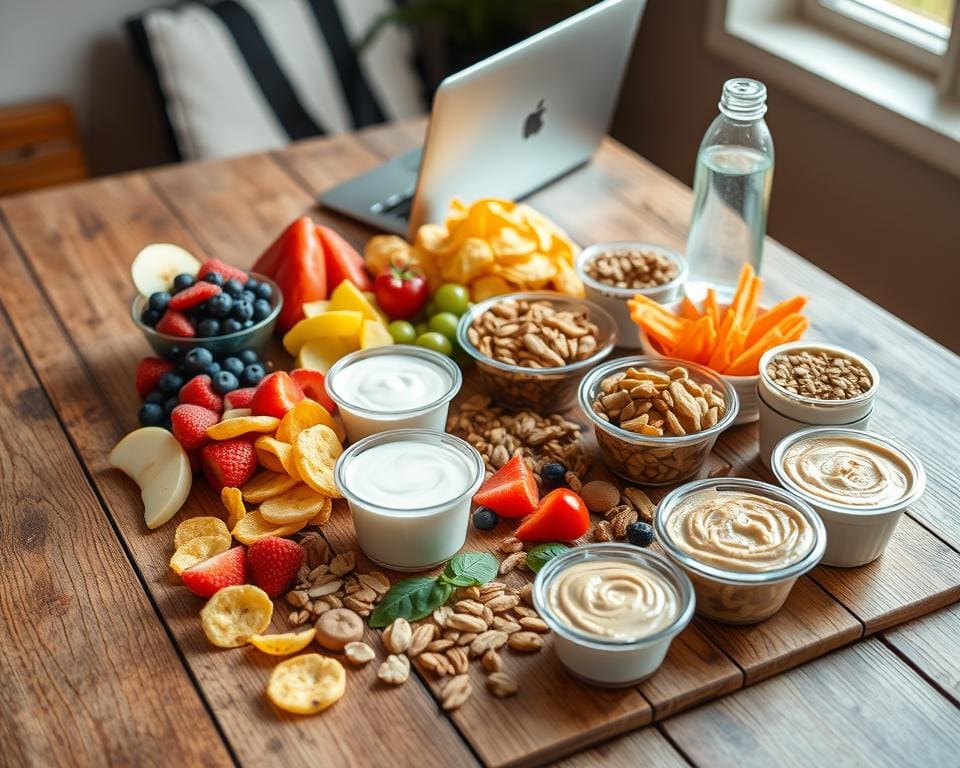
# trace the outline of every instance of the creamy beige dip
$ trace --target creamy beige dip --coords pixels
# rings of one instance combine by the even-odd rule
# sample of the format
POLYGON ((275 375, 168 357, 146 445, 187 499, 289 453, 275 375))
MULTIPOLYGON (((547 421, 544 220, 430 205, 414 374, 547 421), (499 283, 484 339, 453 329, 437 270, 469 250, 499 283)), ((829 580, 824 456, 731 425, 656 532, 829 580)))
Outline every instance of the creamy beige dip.
POLYGON ((679 599, 674 587, 666 580, 651 570, 630 562, 619 560, 594 561, 590 560, 577 563, 558 573, 550 583, 547 600, 553 614, 564 624, 570 628, 603 640, 622 641, 650 636, 671 625, 679 614, 679 599))
POLYGON ((762 572, 780 569, 801 560, 813 547, 814 537, 812 526, 800 511, 787 503, 748 492, 707 489, 692 494, 681 501, 674 509, 666 525, 668 534, 677 547, 701 563, 734 572, 762 572))
POLYGON ((899 501, 908 493, 913 483, 913 475, 906 461, 897 453, 883 445, 866 437, 824 436, 799 440, 785 452, 782 461, 782 468, 787 477, 806 493, 836 504, 857 507, 880 507, 899 501))

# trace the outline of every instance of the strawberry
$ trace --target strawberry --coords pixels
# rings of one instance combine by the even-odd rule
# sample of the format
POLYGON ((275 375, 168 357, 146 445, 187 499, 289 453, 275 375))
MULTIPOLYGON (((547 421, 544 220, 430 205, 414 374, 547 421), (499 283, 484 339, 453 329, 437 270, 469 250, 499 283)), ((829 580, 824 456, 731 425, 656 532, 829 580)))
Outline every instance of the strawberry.
POLYGON ((220 274, 224 280, 235 279, 245 285, 249 278, 248 274, 244 271, 236 267, 227 264, 217 259, 207 259, 201 266, 197 275, 197 280, 201 282, 206 275, 214 272, 220 274))
POLYGON ((533 511, 537 504, 539 497, 536 481, 532 473, 520 456, 514 456, 483 484, 473 498, 476 503, 489 508, 502 517, 522 517, 533 511))
POLYGON ((283 371, 277 371, 265 377, 257 387, 252 400, 251 406, 255 415, 265 415, 281 418, 298 402, 304 398, 304 394, 289 374, 283 371))
POLYGON ((169 308, 164 313, 155 328, 157 332, 174 336, 183 337, 194 337, 196 334, 195 328, 184 314, 169 308))
POLYGON ((219 414, 213 411, 198 405, 186 404, 180 404, 173 409, 170 415, 172 433, 184 449, 188 451, 198 448, 210 441, 205 432, 211 426, 219 422, 219 414))
POLYGON ((135 388, 142 399, 155 390, 160 377, 165 373, 172 371, 177 367, 172 362, 156 357, 144 357, 137 365, 135 373, 135 388))
POLYGON ((305 396, 320 404, 331 414, 336 413, 336 405, 327 394, 324 387, 325 376, 321 371, 306 369, 295 369, 289 372, 291 377, 299 387, 305 396))
POLYGON ((256 451, 252 440, 242 437, 222 441, 209 443, 201 449, 201 463, 204 475, 212 489, 218 493, 226 486, 241 487, 246 484, 258 466, 256 451))
POLYGON ((256 387, 247 387, 234 390, 226 395, 223 400, 225 409, 251 408, 251 406, 256 387))
POLYGON ((211 376, 207 375, 198 375, 189 380, 179 391, 179 403, 197 405, 222 415, 224 408, 224 400, 213 389, 211 376))
POLYGON ((297 576, 305 557, 304 547, 293 541, 273 536, 269 536, 258 540, 249 546, 247 554, 251 580, 254 584, 262 589, 272 598, 284 593, 297 576))
POLYGON ((208 598, 224 587, 244 584, 246 580, 247 564, 247 557, 244 547, 238 546, 202 561, 182 571, 181 576, 184 585, 192 592, 201 597, 208 598))
POLYGON ((586 505, 580 496, 568 488, 558 488, 545 496, 532 514, 524 520, 516 530, 515 535, 521 542, 571 542, 584 535, 590 527, 590 518, 586 505))
POLYGON ((205 281, 201 281, 173 295, 170 299, 168 304, 168 308, 179 312, 193 307, 219 294, 222 290, 220 286, 205 281))

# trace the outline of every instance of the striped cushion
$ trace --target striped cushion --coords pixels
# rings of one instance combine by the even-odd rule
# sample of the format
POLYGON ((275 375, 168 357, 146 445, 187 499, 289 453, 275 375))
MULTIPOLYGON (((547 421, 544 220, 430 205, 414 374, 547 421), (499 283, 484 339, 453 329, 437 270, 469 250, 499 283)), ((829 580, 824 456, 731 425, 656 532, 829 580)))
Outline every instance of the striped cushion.
POLYGON ((153 69, 180 157, 187 159, 200 159, 275 149, 294 139, 344 131, 370 124, 419 114, 424 111, 423 88, 414 68, 413 44, 409 35, 391 24, 358 57, 352 47, 378 15, 390 7, 390 0, 218 0, 212 3, 186 2, 171 8, 154 9, 129 23, 137 47, 153 69))

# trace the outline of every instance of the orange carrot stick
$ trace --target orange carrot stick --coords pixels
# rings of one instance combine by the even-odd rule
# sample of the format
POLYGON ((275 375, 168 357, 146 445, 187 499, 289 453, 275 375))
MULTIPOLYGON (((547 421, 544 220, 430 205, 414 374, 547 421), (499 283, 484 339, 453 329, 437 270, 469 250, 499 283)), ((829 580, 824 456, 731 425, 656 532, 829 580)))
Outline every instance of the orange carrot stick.
POLYGON ((710 316, 713 321, 714 329, 718 330, 721 322, 719 315, 716 292, 713 288, 708 288, 704 303, 704 314, 710 316))
POLYGON ((680 315, 682 318, 694 321, 698 320, 701 316, 700 312, 690 299, 685 295, 681 303, 680 311, 680 315))
POLYGON ((806 298, 802 296, 794 296, 775 305, 768 311, 757 318, 748 335, 747 342, 748 346, 752 344, 780 322, 784 318, 792 314, 800 312, 806 304, 806 298))

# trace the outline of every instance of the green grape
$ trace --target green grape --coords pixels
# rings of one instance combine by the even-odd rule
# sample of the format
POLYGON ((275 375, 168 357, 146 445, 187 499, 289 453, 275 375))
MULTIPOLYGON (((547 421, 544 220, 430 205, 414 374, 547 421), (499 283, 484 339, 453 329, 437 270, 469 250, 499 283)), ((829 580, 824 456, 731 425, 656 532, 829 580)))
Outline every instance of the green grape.
POLYGON ((469 307, 469 293, 466 287, 460 284, 448 283, 440 286, 433 298, 433 300, 440 311, 451 313, 458 317, 465 313, 469 307))
POLYGON ((439 311, 436 303, 433 299, 429 299, 425 305, 423 311, 423 317, 428 320, 439 311))
POLYGON ((452 345, 448 338, 442 334, 437 332, 425 332, 416 339, 416 345, 427 348, 445 355, 451 355, 452 351, 452 345))
POLYGON ((395 343, 400 344, 412 344, 416 341, 417 333, 415 327, 410 322, 403 320, 395 320, 389 324, 388 328, 389 332, 395 343))
POLYGON ((458 321, 458 317, 452 313, 446 312, 442 312, 433 316, 429 322, 429 327, 430 331, 437 332, 445 336, 452 343, 456 343, 458 321))

